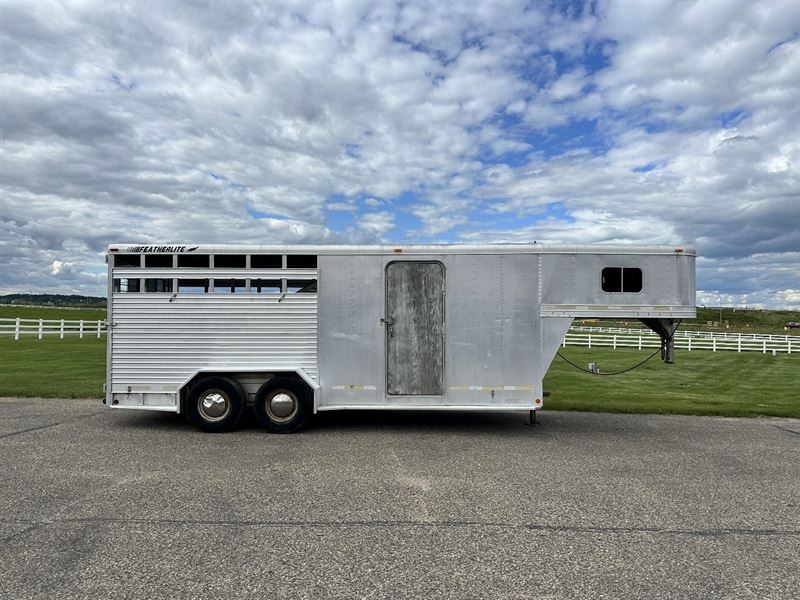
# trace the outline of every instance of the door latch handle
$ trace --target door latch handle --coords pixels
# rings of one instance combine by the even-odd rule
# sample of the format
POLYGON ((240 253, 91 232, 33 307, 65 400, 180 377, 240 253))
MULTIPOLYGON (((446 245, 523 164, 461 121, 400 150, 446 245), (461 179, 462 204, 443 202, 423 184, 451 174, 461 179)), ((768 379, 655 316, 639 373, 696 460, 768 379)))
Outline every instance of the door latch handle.
POLYGON ((387 328, 387 332, 391 338, 392 336, 393 338, 393 329, 394 321, 391 317, 387 317, 385 318, 381 318, 381 323, 385 325, 387 328))

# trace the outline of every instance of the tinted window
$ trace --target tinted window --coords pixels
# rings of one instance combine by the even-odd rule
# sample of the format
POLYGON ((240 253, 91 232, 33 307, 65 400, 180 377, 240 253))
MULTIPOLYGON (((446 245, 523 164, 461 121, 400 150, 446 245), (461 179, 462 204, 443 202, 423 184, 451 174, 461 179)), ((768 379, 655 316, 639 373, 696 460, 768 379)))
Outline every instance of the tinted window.
POLYGON ((616 267, 607 267, 602 270, 602 290, 605 292, 622 292, 622 268, 616 267))
POLYGON ((150 254, 145 256, 145 267, 166 267, 168 268, 173 266, 173 255, 169 254, 150 254))
POLYGON ((246 259, 245 255, 222 254, 222 255, 214 255, 214 264, 215 268, 245 268, 246 264, 246 259))
POLYGON ((274 293, 281 293, 281 280, 263 279, 253 279, 251 282, 251 292, 267 294, 274 293))
POLYGON ((172 292, 172 279, 158 278, 145 279, 145 292, 172 292))
POLYGON ((642 270, 637 268, 623 268, 623 292, 634 293, 642 292, 643 283, 642 270))
POLYGON ((287 255, 287 268, 317 268, 317 255, 287 255))
POLYGON ((140 291, 140 279, 116 278, 113 281, 113 292, 117 293, 138 292, 140 291))
POLYGON ((246 289, 245 283, 246 283, 244 279, 214 279, 214 293, 244 293, 246 289))
POLYGON ((209 265, 209 255, 180 254, 178 257, 178 267, 199 268, 207 268, 209 265))
POLYGON ((602 270, 601 283, 603 292, 616 293, 624 292, 627 293, 637 293, 642 291, 643 283, 643 277, 641 269, 629 267, 607 267, 602 270))
POLYGON ((139 267, 141 266, 139 254, 115 254, 114 257, 114 267, 139 267))
POLYGON ((251 255, 251 268, 256 269, 270 269, 274 268, 278 269, 282 268, 282 255, 251 255))

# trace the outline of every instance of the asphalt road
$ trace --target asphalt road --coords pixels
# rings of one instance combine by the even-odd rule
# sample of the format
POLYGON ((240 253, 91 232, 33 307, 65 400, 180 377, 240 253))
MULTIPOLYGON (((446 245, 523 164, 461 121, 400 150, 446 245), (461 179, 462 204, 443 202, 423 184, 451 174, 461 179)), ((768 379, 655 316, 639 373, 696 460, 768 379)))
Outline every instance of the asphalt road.
POLYGON ((800 420, 740 419, 545 412, 538 427, 526 427, 524 414, 330 413, 320 415, 301 433, 284 437, 262 433, 251 420, 234 433, 202 434, 176 415, 111 411, 97 401, 0 399, 0 597, 18 600, 29 598, 623 598, 796 598, 800 589, 800 420))

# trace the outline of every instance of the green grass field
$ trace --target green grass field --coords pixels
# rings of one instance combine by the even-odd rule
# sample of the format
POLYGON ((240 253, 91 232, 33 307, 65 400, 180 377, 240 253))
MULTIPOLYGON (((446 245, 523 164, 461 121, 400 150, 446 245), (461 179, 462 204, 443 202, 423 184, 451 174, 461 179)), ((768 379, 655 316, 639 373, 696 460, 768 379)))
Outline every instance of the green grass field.
POLYGON ((104 334, 100 340, 92 336, 81 339, 76 335, 65 336, 63 340, 55 336, 38 340, 35 335, 27 335, 15 341, 12 336, 0 336, 0 396, 29 396, 71 398, 100 398, 105 380, 106 346, 104 334))
MULTIPOLYGON (((636 370, 617 376, 596 376, 582 373, 556 356, 545 380, 545 389, 551 393, 545 400, 545 410, 579 410, 583 411, 740 416, 768 415, 800 418, 800 355, 718 352, 693 352, 677 351, 676 365, 665 365, 656 357, 636 370)), ((39 340, 32 335, 14 342, 13 337, 3 336, 0 340, 0 396, 85 397, 101 397, 105 374, 105 339, 68 337, 63 340, 56 337, 39 340)), ((584 368, 590 361, 596 361, 604 373, 632 366, 647 357, 652 351, 597 349, 569 347, 560 349, 563 355, 584 368)))
MULTIPOLYGON (((557 356, 545 378, 544 387, 551 395, 543 401, 546 409, 612 412, 746 416, 768 415, 800 418, 800 354, 779 354, 775 356, 752 352, 691 352, 676 350, 676 365, 665 365, 657 356, 637 369, 618 376, 598 376, 580 372, 557 356)), ((559 352, 576 364, 586 368, 589 362, 598 362, 601 372, 614 372, 636 364, 651 354, 653 350, 643 351, 628 349, 590 349, 579 347, 566 347, 559 352)))

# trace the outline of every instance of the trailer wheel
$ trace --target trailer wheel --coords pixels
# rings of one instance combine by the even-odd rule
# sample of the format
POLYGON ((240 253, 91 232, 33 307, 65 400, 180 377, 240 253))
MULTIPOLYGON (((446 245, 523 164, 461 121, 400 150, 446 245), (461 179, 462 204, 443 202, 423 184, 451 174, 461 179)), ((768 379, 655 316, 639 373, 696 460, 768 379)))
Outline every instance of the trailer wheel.
POLYGON ((191 423, 204 431, 216 433, 230 430, 239 422, 244 409, 244 398, 238 385, 232 380, 222 377, 215 376, 202 379, 192 386, 187 395, 186 408, 187 416, 191 423))
POLYGON ((274 433, 291 433, 303 426, 312 413, 312 403, 308 386, 298 380, 282 377, 274 377, 262 385, 256 394, 253 409, 257 420, 261 426, 274 433))

